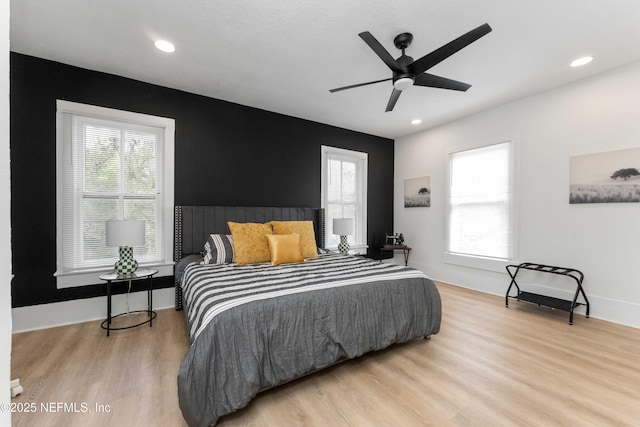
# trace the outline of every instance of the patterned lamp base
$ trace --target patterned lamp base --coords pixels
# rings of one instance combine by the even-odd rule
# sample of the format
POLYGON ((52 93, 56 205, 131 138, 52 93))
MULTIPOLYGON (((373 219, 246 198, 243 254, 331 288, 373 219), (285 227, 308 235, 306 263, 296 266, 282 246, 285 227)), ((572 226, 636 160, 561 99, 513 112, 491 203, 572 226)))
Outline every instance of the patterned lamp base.
POLYGON ((345 235, 341 235, 340 238, 340 242, 338 246, 339 252, 342 254, 347 255, 349 250, 349 245, 347 241, 347 236, 345 235))
POLYGON ((133 257, 133 248, 126 246, 120 246, 119 249, 120 258, 115 264, 114 269, 118 275, 127 275, 132 273, 137 270, 138 265, 137 261, 133 257))

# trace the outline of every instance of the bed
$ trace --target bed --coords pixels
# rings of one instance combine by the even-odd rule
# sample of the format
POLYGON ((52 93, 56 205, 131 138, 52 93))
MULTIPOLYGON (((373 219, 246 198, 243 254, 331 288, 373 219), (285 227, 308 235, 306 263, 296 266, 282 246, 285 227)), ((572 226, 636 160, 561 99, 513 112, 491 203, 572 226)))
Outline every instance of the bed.
POLYGON ((321 249, 324 245, 324 213, 321 208, 176 206, 176 309, 184 309, 191 345, 181 364, 178 379, 179 404, 184 418, 190 426, 214 426, 220 417, 246 406, 257 393, 349 359, 399 343, 430 336, 439 332, 441 317, 440 296, 433 282, 418 270, 361 257, 326 252, 300 262, 273 265, 269 262, 252 263, 218 262, 203 264, 202 250, 212 234, 230 235, 227 223, 312 222, 316 245, 321 249))

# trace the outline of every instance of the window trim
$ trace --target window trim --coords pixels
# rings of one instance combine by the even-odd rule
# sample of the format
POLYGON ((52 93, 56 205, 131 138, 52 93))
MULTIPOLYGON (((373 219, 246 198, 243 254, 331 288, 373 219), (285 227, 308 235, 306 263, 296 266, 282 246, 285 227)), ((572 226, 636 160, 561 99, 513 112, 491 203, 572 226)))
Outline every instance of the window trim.
POLYGON ((461 146, 452 147, 446 151, 446 187, 445 226, 445 246, 443 256, 444 263, 462 266, 477 269, 504 273, 507 265, 512 264, 517 257, 518 239, 517 232, 518 228, 517 223, 518 214, 517 209, 519 205, 518 200, 518 188, 517 163, 519 159, 519 144, 516 137, 508 137, 506 138, 496 138, 489 141, 482 141, 461 146), (510 213, 509 218, 511 226, 510 245, 511 252, 508 258, 502 258, 482 256, 453 252, 449 251, 451 204, 451 155, 457 153, 501 144, 510 142, 509 172, 511 181, 510 213))
MULTIPOLYGON (((328 155, 332 154, 352 160, 358 161, 361 166, 360 170, 359 197, 359 222, 359 226, 358 233, 363 239, 349 246, 355 251, 364 250, 368 248, 367 221, 368 213, 367 206, 368 162, 368 153, 329 146, 321 145, 321 207, 328 213, 328 197, 327 193, 328 189, 326 184, 328 177, 328 155)), ((337 249, 337 245, 329 245, 331 236, 329 233, 330 227, 326 227, 325 233, 325 245, 327 249, 337 249)))
MULTIPOLYGON (((62 100, 56 100, 56 200, 61 200, 64 192, 63 159, 64 138, 63 131, 63 114, 73 114, 84 115, 111 121, 121 121, 127 123, 164 128, 163 146, 161 152, 162 172, 161 177, 163 189, 163 204, 161 216, 164 220, 163 229, 163 236, 161 261, 152 263, 141 263, 146 267, 153 267, 159 270, 158 276, 173 276, 173 231, 174 185, 175 119, 84 104, 62 100)), ((102 273, 112 270, 110 268, 98 267, 85 268, 65 271, 62 264, 63 242, 63 214, 62 203, 57 203, 56 212, 56 258, 57 268, 55 274, 58 289, 88 285, 100 283, 98 276, 102 273)))

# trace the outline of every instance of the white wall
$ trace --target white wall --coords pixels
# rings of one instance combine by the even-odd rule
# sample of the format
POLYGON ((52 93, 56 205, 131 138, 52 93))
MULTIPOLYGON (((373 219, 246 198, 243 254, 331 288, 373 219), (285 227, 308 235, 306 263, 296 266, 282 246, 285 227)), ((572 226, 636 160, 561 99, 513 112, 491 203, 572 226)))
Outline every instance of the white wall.
MULTIPOLYGON (((11 289, 10 285, 11 273, 10 202, 9 123, 9 24, 10 20, 9 11, 9 1, 0 1, 0 404, 10 402, 10 391, 9 387, 10 377, 11 331, 12 326, 11 311, 11 289)), ((11 412, 4 410, 0 410, 0 426, 11 426, 11 412)))
MULTIPOLYGON (((445 245, 445 209, 447 154, 449 149, 478 142, 500 142, 510 138, 519 144, 517 238, 517 262, 533 262, 575 268, 585 273, 584 287, 590 299, 592 316, 640 327, 640 203, 569 205, 569 160, 571 156, 640 147, 640 61, 569 85, 511 103, 420 133, 401 138, 395 142, 394 232, 403 232, 412 249, 410 265, 420 269, 434 279, 503 296, 509 283, 507 274, 485 271, 447 264, 443 260, 445 245), (404 179, 431 175, 432 199, 430 208, 403 208, 404 179)), ((524 280, 534 287, 562 297, 573 288, 573 282, 557 276, 539 274, 524 280)), ((629 167, 640 168, 640 159, 630 159, 629 167)))

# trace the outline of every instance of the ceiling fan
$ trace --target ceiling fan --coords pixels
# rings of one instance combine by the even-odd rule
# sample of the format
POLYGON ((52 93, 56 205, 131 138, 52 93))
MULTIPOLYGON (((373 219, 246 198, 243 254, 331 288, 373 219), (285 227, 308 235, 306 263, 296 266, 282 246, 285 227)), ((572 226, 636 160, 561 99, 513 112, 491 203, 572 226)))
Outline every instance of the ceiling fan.
POLYGON ((394 43, 397 48, 402 50, 402 55, 396 59, 384 48, 372 34, 367 31, 358 34, 393 72, 393 77, 379 80, 331 89, 330 93, 391 80, 393 81, 393 89, 386 108, 386 112, 392 111, 402 91, 413 85, 463 91, 469 89, 471 85, 424 72, 450 56, 492 31, 491 27, 485 23, 430 53, 414 61, 412 57, 405 55, 405 50, 411 43, 414 36, 410 33, 402 33, 394 38, 394 43))

